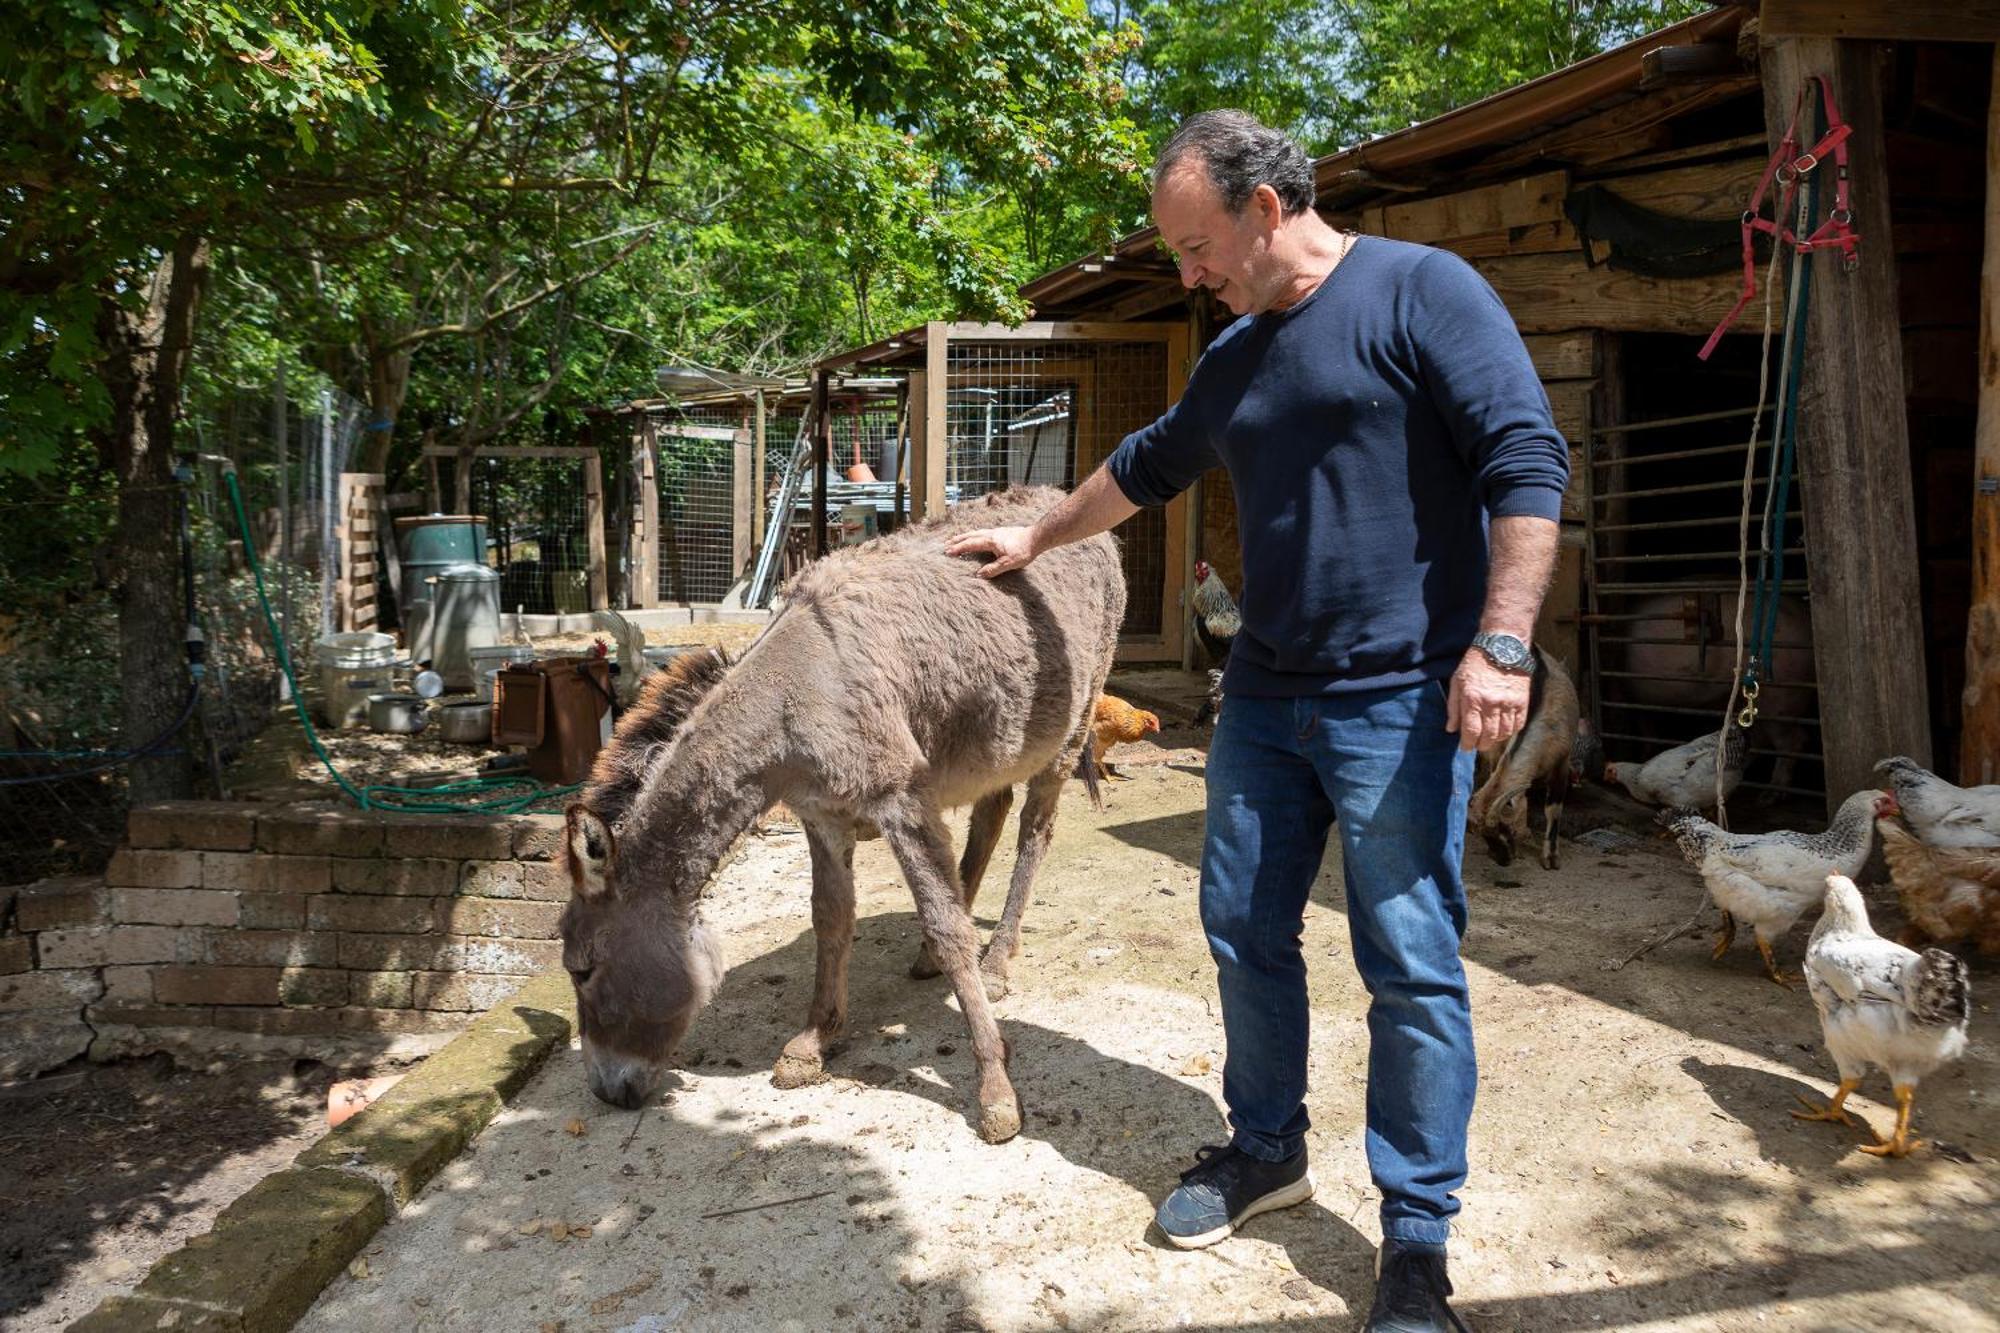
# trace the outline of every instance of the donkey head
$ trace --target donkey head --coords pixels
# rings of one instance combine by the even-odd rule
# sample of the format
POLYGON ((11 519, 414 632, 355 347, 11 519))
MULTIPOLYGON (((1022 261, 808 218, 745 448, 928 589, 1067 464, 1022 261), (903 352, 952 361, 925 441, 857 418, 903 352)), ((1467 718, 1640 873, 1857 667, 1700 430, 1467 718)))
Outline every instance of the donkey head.
POLYGON ((698 919, 692 894, 636 892, 620 878, 617 840, 608 821, 580 802, 567 810, 566 851, 573 892, 560 921, 564 964, 575 986, 588 1085, 597 1098, 625 1109, 638 1108, 657 1087, 677 1047, 698 1012, 712 998, 725 970, 719 941, 698 919))

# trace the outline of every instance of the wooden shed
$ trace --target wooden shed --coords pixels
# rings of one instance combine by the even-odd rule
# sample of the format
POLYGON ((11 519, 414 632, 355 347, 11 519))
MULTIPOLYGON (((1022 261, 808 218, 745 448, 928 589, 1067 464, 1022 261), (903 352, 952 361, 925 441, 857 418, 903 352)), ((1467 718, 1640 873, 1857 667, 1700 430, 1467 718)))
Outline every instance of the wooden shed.
MULTIPOLYGON (((1714 726, 1733 674, 1741 517, 1751 511, 1751 584, 1766 583, 1776 623, 1752 780, 1833 801, 1868 784, 1875 759, 1900 752, 1990 782, 2000 746, 2000 685, 1983 674, 1996 646, 1993 500, 2000 434, 1980 331, 1992 323, 1988 173, 1996 155, 1989 106, 2000 6, 1769 0, 1760 7, 1725 5, 1623 47, 1317 162, 1319 210, 1337 226, 1444 247, 1472 261, 1515 316, 1573 452, 1562 566, 1539 632, 1576 670, 1617 758, 1714 726), (1796 469, 1781 476, 1768 426, 1781 389, 1786 285, 1775 283, 1769 353, 1762 290, 1705 362, 1696 355, 1743 288, 1740 218, 1795 114, 1810 145, 1825 107, 1810 82, 1823 79, 1850 134, 1845 165, 1817 171, 1816 226, 1834 206, 1834 171, 1847 172, 1858 263, 1832 250, 1811 255, 1799 364, 1796 469), (1754 569, 1767 494, 1785 558, 1754 569), (1975 690, 1966 695, 1968 616, 1974 624, 1975 690), (1982 508, 1978 585, 1974 586, 1974 504, 1982 508)), ((1151 229, 1025 286, 1041 320, 1153 326, 1178 319, 1198 351, 1229 315, 1181 289, 1151 229)), ((1205 478, 1185 518, 1185 544, 1232 580, 1237 568, 1235 509, 1225 474, 1205 478)), ((1758 246, 1759 287, 1772 270, 1758 246)))

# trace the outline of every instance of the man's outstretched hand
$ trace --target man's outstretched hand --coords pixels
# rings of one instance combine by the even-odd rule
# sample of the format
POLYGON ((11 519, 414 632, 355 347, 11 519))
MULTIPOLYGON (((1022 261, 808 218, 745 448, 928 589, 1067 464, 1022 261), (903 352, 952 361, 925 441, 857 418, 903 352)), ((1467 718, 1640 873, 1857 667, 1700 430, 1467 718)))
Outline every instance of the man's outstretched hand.
POLYGON ((1037 556, 1032 536, 1032 528, 1024 526, 1010 526, 972 531, 950 540, 945 549, 947 555, 987 554, 993 557, 977 571, 981 577, 992 578, 1024 567, 1037 556))

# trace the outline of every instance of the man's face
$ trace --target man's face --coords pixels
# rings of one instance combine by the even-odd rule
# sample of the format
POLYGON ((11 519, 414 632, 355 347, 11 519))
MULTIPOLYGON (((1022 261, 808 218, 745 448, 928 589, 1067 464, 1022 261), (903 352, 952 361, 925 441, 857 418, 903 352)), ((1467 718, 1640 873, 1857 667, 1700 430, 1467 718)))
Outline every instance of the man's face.
POLYGON ((1224 305, 1237 314, 1255 314, 1270 309, 1282 291, 1283 277, 1271 253, 1271 242, 1283 217, 1275 191, 1261 185, 1239 213, 1229 212, 1201 161, 1188 158, 1161 179, 1153 195, 1153 214, 1164 241, 1176 254, 1184 287, 1208 287, 1224 305))

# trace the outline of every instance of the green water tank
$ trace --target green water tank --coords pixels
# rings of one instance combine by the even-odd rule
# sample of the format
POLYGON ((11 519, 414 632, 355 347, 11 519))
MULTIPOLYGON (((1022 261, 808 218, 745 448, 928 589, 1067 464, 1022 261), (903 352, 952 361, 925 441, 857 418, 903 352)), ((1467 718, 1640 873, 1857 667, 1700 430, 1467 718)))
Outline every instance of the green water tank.
POLYGON ((396 518, 394 523, 403 575, 402 598, 405 605, 434 599, 434 585, 429 581, 448 567, 466 564, 485 564, 487 517, 480 515, 430 515, 396 518))

